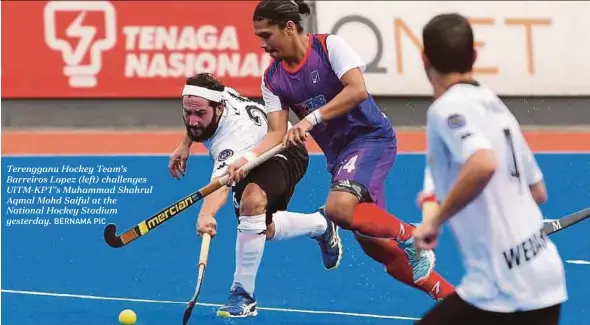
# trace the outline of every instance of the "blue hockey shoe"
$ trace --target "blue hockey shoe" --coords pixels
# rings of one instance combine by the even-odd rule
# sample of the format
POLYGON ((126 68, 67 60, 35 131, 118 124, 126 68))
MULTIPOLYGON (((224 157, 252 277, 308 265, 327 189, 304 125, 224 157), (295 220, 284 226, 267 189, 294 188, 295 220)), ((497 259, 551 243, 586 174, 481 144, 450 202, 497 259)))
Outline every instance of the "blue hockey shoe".
POLYGON ((321 255, 324 266, 327 270, 332 270, 337 268, 341 260, 343 251, 341 239, 338 232, 339 227, 334 224, 328 217, 327 219, 324 209, 324 205, 317 210, 327 220, 327 228, 324 234, 318 236, 313 238, 318 242, 321 250, 321 255))
POLYGON ((256 303, 255 299, 248 294, 241 285, 236 285, 230 292, 230 294, 227 303, 220 307, 217 313, 217 317, 238 317, 240 318, 252 316, 256 316, 257 314, 256 303))

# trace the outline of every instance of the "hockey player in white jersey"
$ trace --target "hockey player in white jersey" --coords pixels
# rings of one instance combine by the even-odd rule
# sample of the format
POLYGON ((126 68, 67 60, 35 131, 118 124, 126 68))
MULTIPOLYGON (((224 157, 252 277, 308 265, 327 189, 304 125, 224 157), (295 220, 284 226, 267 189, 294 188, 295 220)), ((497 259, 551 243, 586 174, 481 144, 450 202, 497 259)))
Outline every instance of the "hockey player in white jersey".
POLYGON ((539 205, 546 197, 542 174, 515 118, 501 100, 488 88, 473 79, 472 70, 476 55, 471 27, 467 19, 457 14, 442 14, 432 19, 423 29, 423 58, 428 79, 433 87, 435 100, 427 112, 427 162, 433 184, 424 186, 432 188, 441 206, 433 213, 424 215, 422 224, 414 230, 415 244, 419 249, 434 249, 443 223, 448 222, 457 240, 466 272, 455 293, 439 303, 417 323, 422 325, 445 324, 461 325, 466 324, 519 324, 558 325, 561 305, 567 298, 563 263, 556 247, 543 231, 543 218, 539 205))
MULTIPOLYGON (((307 170, 309 157, 305 146, 287 148, 249 172, 247 177, 232 187, 234 208, 238 223, 236 250, 236 268, 228 302, 217 311, 219 317, 238 317, 255 316, 257 312, 254 293, 255 281, 266 241, 281 240, 302 236, 307 236, 316 240, 320 246, 323 264, 326 269, 335 269, 341 260, 342 248, 337 226, 323 215, 323 209, 307 214, 286 211, 296 186, 307 170)), ((252 154, 249 150, 255 147, 268 131, 265 108, 258 103, 242 96, 216 79, 211 74, 201 73, 187 80, 182 93, 183 118, 187 132, 182 142, 170 157, 169 170, 174 177, 185 176, 186 164, 192 142, 202 142, 209 151, 209 155, 214 162, 211 180, 223 175, 234 160, 243 157, 249 159, 252 154)), ((230 189, 225 186, 204 199, 197 222, 197 234, 208 233, 215 237, 216 229, 215 215, 226 202, 230 189)))

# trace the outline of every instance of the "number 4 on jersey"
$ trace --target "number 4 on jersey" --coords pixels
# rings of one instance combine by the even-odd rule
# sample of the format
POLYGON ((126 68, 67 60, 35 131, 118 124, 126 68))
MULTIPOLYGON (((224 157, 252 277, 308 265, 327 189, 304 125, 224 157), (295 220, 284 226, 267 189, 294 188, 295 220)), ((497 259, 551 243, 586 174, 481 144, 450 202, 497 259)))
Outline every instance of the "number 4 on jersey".
POLYGON ((340 167, 339 174, 343 169, 349 173, 351 173, 354 169, 355 171, 355 164, 358 157, 358 155, 354 155, 356 156, 351 157, 344 165, 340 167))
POLYGON ((516 158, 516 154, 514 144, 512 137, 512 135, 509 129, 504 129, 504 133, 508 146, 510 150, 511 157, 510 170, 511 176, 515 177, 516 178, 520 181, 520 173, 518 167, 516 158))

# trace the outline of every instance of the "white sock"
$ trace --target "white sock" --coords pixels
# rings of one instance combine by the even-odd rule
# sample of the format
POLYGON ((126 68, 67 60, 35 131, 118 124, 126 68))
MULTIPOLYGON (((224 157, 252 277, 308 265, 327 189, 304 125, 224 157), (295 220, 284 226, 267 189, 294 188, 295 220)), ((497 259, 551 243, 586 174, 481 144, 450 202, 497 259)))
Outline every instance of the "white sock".
POLYGON ((315 237, 324 234, 327 228, 327 220, 318 212, 308 214, 285 211, 279 211, 272 215, 275 228, 275 233, 272 240, 283 240, 303 236, 315 237))
POLYGON ((240 216, 239 221, 236 245, 236 269, 234 275, 234 282, 232 287, 239 283, 253 298, 255 286, 256 275, 262 258, 266 239, 265 231, 266 229, 266 215, 257 215, 255 216, 240 216))

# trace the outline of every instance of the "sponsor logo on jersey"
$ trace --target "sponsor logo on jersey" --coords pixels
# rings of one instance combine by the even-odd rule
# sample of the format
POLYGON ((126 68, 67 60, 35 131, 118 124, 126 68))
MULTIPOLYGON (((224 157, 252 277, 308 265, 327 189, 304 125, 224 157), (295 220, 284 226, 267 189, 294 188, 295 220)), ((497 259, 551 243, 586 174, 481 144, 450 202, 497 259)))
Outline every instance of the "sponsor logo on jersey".
POLYGON ((450 116, 449 116, 447 120, 447 125, 448 123, 449 128, 454 129, 460 128, 464 126, 465 124, 465 119, 463 115, 458 114, 454 114, 450 116))
POLYGON ((233 156, 234 153, 233 150, 229 149, 226 149, 222 151, 218 154, 217 160, 221 162, 226 160, 232 156, 233 156))

